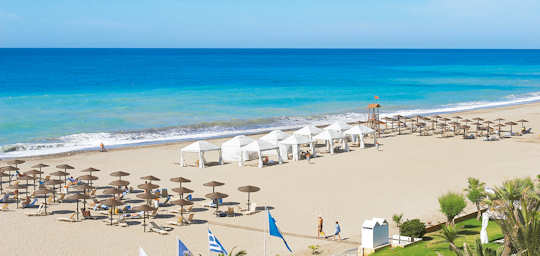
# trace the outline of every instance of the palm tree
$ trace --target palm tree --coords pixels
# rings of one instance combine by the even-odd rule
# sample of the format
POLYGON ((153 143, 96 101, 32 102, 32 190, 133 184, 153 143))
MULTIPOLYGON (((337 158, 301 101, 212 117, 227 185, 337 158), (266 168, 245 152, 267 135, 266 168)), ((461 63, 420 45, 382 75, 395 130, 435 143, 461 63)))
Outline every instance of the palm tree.
POLYGON ((533 182, 529 177, 524 179, 515 179, 504 182, 503 185, 494 189, 494 193, 489 195, 487 202, 491 209, 500 215, 505 217, 496 220, 503 232, 505 241, 502 255, 507 256, 514 251, 517 255, 528 256, 533 256, 540 255, 540 243, 537 241, 540 236, 540 196, 533 182))
POLYGON ((452 224, 445 224, 447 225, 442 225, 441 229, 441 233, 437 236, 444 238, 449 244, 449 249, 455 253, 459 256, 463 256, 463 252, 456 246, 455 241, 458 237, 458 229, 452 224))
POLYGON ((468 186, 465 190, 467 198, 476 206, 477 210, 477 219, 480 220, 481 216, 481 212, 480 203, 484 200, 486 196, 485 189, 485 183, 482 182, 478 179, 470 177, 469 179, 468 177, 468 186))
POLYGON ((398 229, 398 244, 400 244, 401 232, 400 228, 401 228, 403 214, 402 213, 400 214, 394 214, 392 217, 392 219, 396 225, 396 226, 398 229))

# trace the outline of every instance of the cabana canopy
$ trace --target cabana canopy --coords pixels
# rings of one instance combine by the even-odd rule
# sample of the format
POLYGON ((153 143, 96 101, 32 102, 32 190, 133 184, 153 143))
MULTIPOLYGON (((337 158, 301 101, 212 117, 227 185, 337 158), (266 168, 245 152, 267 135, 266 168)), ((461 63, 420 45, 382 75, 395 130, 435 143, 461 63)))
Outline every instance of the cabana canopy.
POLYGON ((205 164, 204 153, 210 151, 218 151, 219 153, 219 158, 218 160, 219 164, 222 164, 221 149, 220 147, 209 142, 202 140, 203 141, 198 141, 191 144, 181 149, 180 155, 180 162, 181 166, 185 166, 183 154, 186 152, 194 153, 198 153, 199 155, 199 168, 204 168, 205 164))
POLYGON ((282 145, 292 146, 293 160, 298 162, 299 158, 299 146, 305 144, 310 144, 311 154, 315 157, 316 153, 314 145, 313 140, 308 137, 303 135, 293 134, 280 142, 281 146, 282 145))
MULTIPOLYGON (((269 151, 276 151, 276 153, 278 157, 279 164, 283 163, 282 162, 281 156, 279 153, 279 148, 278 146, 264 140, 259 139, 259 140, 254 141, 247 145, 241 148, 242 152, 256 152, 258 156, 258 167, 261 168, 263 167, 262 154, 262 152, 269 151)), ((241 154, 241 162, 245 161, 242 157, 245 154, 241 154)))
POLYGON ((313 137, 314 140, 321 140, 326 141, 329 148, 330 153, 334 155, 334 140, 342 140, 344 151, 348 151, 347 139, 345 137, 343 133, 333 130, 326 130, 313 137))
MULTIPOLYGON (((349 129, 344 132, 345 135, 349 135, 353 137, 354 142, 356 138, 359 138, 360 142, 360 148, 364 148, 365 146, 363 137, 368 134, 375 134, 375 130, 372 129, 368 127, 361 125, 356 125, 349 129)), ((374 136, 374 144, 376 144, 376 136, 374 136)))
POLYGON ((331 125, 325 128, 327 130, 334 130, 339 131, 341 132, 352 128, 352 126, 343 121, 336 121, 331 125))
POLYGON ((316 135, 322 132, 323 130, 319 128, 312 125, 308 125, 294 132, 294 134, 308 136, 306 137, 312 138, 312 136, 316 135))
POLYGON ((223 143, 221 147, 223 158, 224 161, 233 162, 231 161, 236 161, 240 162, 242 158, 245 159, 249 159, 249 155, 247 153, 241 156, 242 152, 241 148, 251 143, 255 140, 244 135, 238 135, 240 136, 236 136, 229 140, 223 143))
POLYGON ((274 130, 259 139, 264 140, 273 144, 279 146, 279 154, 280 152, 282 158, 287 158, 287 155, 290 147, 278 143, 281 141, 290 136, 286 133, 280 130, 274 130))

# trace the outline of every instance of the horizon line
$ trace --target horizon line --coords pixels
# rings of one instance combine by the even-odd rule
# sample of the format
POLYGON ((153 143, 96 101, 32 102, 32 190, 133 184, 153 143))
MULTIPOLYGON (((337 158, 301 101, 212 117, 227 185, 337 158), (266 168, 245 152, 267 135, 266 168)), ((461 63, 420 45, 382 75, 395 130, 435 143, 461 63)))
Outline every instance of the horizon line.
POLYGON ((207 49, 240 50, 250 49, 257 50, 281 50, 279 49, 286 50, 540 50, 540 48, 393 48, 389 47, 373 48, 365 47, 367 48, 351 48, 345 47, 341 48, 337 47, 334 48, 330 47, 326 48, 320 47, 305 47, 307 48, 299 47, 0 47, 0 49, 165 49, 185 49, 202 50, 207 49))

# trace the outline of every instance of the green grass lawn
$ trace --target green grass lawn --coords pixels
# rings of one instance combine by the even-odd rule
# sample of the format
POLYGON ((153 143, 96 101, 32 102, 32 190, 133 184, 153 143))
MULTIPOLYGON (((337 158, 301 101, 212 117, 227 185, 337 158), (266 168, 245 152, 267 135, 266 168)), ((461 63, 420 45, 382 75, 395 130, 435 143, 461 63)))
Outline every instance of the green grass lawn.
MULTIPOLYGON (((426 234, 423 241, 405 248, 392 248, 388 247, 373 254, 375 256, 436 256, 438 251, 441 255, 448 256, 455 256, 455 254, 449 250, 449 244, 442 238, 438 236, 440 231, 426 234)), ((460 237, 455 241, 456 245, 462 247, 464 242, 465 242, 474 249, 475 245, 475 240, 480 238, 481 222, 475 219, 469 219, 456 224, 460 231, 460 237)), ((502 233, 498 225, 494 222, 490 221, 487 229, 489 241, 497 240, 503 238, 502 233)), ((498 244, 490 243, 485 246, 492 248, 498 248, 498 244)))

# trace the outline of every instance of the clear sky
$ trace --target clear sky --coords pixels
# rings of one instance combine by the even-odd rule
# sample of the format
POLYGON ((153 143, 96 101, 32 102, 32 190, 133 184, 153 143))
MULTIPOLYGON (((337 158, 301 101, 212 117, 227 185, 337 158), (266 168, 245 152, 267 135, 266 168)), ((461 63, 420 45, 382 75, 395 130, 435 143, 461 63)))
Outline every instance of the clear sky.
POLYGON ((189 48, 194 47, 215 48, 244 47, 267 48, 540 48, 540 0, 315 0, 273 0, 269 1, 249 0, 51 0, 44 1, 28 0, 2 0, 0 7, 0 47, 154 47, 189 48))

